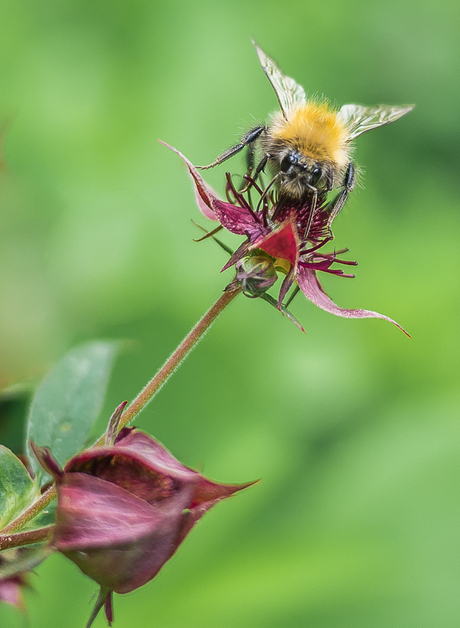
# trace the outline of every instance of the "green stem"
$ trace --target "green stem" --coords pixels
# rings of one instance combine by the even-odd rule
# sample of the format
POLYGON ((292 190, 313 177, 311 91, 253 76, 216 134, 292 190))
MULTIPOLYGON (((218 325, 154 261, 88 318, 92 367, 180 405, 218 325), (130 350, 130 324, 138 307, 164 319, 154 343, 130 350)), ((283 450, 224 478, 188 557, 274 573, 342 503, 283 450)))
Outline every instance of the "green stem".
MULTIPOLYGON (((241 287, 234 290, 223 292, 219 298, 194 327, 153 378, 125 410, 120 421, 120 429, 127 425, 150 401, 204 335, 219 315, 241 291, 241 287)), ((39 512, 45 508, 54 498, 56 494, 55 486, 51 486, 37 501, 1 531, 0 540, 0 550, 7 537, 11 537, 11 533, 19 530, 39 512)), ((94 445, 99 446, 105 444, 105 433, 94 445)))

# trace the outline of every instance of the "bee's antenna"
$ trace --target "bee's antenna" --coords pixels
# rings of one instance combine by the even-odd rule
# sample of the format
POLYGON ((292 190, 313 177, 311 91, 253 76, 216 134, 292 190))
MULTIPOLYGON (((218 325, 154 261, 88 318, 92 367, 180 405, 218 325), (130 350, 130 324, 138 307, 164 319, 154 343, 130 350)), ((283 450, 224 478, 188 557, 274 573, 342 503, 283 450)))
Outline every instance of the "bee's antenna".
POLYGON ((313 193, 310 213, 308 219, 306 227, 304 233, 303 239, 306 240, 308 236, 311 226, 313 219, 314 213, 316 209, 317 204, 318 192, 317 188, 313 187, 314 186, 309 186, 313 193))

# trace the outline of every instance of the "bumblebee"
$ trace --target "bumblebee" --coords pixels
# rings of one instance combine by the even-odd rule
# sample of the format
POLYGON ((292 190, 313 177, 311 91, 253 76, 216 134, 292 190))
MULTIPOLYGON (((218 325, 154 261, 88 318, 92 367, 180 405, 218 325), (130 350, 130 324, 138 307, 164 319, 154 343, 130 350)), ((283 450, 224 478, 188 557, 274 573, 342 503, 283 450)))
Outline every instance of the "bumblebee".
POLYGON ((328 228, 342 209, 355 185, 357 168, 351 157, 353 140, 368 131, 390 124, 412 110, 413 106, 387 106, 367 107, 354 104, 343 105, 339 110, 333 108, 325 101, 307 99, 304 89, 291 78, 284 75, 274 61, 269 57, 253 42, 261 65, 275 92, 281 110, 272 114, 270 124, 253 127, 242 137, 239 143, 226 150, 212 163, 200 169, 207 169, 217 166, 247 147, 248 174, 255 181, 268 164, 273 177, 266 190, 275 185, 279 193, 279 203, 297 207, 309 206, 310 223, 319 199, 323 199, 331 190, 338 190, 336 197, 330 202, 328 228), (260 156, 256 166, 256 154, 260 156))

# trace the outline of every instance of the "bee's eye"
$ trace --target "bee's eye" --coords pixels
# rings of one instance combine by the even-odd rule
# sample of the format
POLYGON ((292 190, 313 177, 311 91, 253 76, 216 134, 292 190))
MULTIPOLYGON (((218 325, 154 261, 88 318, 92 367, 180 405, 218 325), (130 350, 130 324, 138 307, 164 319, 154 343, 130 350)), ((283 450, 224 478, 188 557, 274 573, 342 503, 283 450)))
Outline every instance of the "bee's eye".
POLYGON ((280 166, 280 170, 283 172, 287 172, 291 166, 297 163, 298 162, 298 158, 295 154, 291 153, 288 153, 282 160, 280 166))
POLYGON ((314 185, 318 182, 322 175, 322 171, 321 168, 317 167, 316 167, 312 170, 311 175, 311 185, 314 185))

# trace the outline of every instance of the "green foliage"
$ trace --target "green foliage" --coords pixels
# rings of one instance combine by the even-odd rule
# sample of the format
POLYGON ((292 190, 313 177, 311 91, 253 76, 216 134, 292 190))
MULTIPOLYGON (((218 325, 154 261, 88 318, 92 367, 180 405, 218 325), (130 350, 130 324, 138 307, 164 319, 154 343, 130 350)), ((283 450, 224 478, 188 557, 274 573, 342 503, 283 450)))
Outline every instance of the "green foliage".
POLYGON ((24 511, 35 499, 39 495, 38 484, 32 480, 27 470, 19 458, 4 446, 0 445, 0 528, 5 527, 12 520, 24 511))
POLYGON ((49 478, 32 454, 29 444, 31 440, 39 445, 48 447, 59 464, 64 465, 67 460, 84 448, 89 431, 100 411, 105 394, 109 376, 119 343, 99 341, 85 344, 70 351, 53 369, 38 388, 32 401, 27 424, 27 440, 26 444, 32 466, 41 484, 47 482, 49 478))

